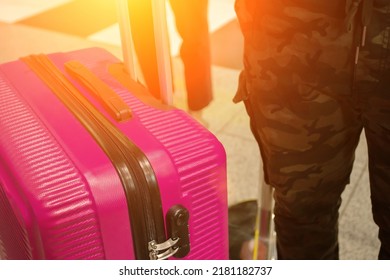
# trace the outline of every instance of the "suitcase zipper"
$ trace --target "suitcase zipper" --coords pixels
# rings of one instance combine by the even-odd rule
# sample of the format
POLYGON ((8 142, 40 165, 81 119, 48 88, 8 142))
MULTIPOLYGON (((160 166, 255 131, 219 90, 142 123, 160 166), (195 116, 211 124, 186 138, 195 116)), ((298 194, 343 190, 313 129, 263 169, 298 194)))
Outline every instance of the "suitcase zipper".
MULTIPOLYGON (((134 243, 135 255, 137 259, 151 259, 162 247, 154 248, 153 244, 157 244, 166 242, 166 240, 160 193, 155 175, 149 162, 141 150, 136 146, 92 105, 73 85, 55 65, 50 60, 46 55, 32 55, 22 59, 55 94, 80 122, 87 130, 111 160, 119 176, 125 191, 128 206, 132 232, 134 243)), ((171 250, 168 255, 159 257, 166 258, 176 253, 171 250)))

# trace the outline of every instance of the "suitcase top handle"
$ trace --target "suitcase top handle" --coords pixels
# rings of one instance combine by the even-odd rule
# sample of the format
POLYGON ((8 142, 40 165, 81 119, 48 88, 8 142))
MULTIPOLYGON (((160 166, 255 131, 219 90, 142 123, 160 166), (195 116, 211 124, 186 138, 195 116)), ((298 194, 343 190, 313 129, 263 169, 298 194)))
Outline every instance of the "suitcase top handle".
POLYGON ((123 122, 129 120, 132 116, 131 110, 127 104, 112 89, 81 63, 77 61, 69 61, 64 64, 66 71, 75 79, 90 91, 94 96, 105 108, 108 112, 115 120, 119 122, 123 122))

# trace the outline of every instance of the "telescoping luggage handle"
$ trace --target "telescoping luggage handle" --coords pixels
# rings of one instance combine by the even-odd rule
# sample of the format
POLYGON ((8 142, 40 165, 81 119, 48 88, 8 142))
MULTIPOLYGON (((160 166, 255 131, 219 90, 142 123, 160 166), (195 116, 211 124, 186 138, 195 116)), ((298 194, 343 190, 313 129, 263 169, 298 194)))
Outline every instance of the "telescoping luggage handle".
POLYGON ((268 184, 262 178, 260 182, 259 195, 257 202, 257 210, 255 230, 254 241, 253 260, 272 260, 277 259, 276 244, 276 233, 274 229, 273 208, 274 208, 273 191, 272 187, 268 184))
MULTIPOLYGON (((172 105, 172 94, 173 90, 171 72, 170 50, 166 16, 165 0, 152 0, 153 19, 155 39, 159 81, 162 100, 165 104, 172 105)), ((137 81, 138 77, 135 65, 135 54, 131 29, 131 19, 128 12, 128 1, 140 1, 138 0, 117 0, 118 19, 121 38, 123 56, 125 67, 131 78, 137 81)))

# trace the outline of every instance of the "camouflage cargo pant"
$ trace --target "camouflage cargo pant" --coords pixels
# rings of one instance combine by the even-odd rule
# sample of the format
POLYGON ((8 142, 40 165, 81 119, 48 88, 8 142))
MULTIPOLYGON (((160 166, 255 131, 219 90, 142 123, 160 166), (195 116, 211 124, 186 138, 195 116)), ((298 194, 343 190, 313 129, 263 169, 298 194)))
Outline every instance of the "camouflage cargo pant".
POLYGON ((244 101, 249 115, 252 130, 259 144, 264 166, 265 179, 274 189, 278 259, 338 259, 338 210, 341 203, 341 194, 348 183, 354 160, 354 154, 363 128, 367 138, 372 206, 374 219, 378 225, 381 244, 379 259, 390 259, 390 42, 390 0, 359 1, 343 0, 236 0, 236 11, 245 40, 244 52, 244 69, 240 76, 240 83, 234 102, 244 101))

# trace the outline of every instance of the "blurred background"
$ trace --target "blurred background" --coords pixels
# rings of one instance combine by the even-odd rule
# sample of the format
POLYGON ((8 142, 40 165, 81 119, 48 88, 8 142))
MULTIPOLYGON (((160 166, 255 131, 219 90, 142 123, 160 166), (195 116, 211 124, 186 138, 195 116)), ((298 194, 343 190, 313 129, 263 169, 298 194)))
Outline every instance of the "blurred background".
MULTIPOLYGON (((212 66, 212 77, 214 100, 203 112, 203 117, 208 124, 208 129, 215 134, 224 146, 227 154, 229 206, 243 201, 257 199, 262 182, 261 163, 257 146, 249 128, 249 119, 242 104, 233 104, 232 99, 236 90, 239 72, 242 67, 242 48, 243 40, 234 13, 234 0, 210 0, 208 13, 210 34, 212 66)), ((122 60, 122 55, 116 5, 115 0, 0 0, 0 63, 17 59, 22 56, 35 53, 46 53, 66 51, 96 46, 105 48, 122 60)), ((351 183, 343 195, 343 201, 340 211, 340 258, 353 260, 376 259, 379 248, 377 237, 377 227, 372 220, 365 140, 363 136, 357 151, 356 160, 351 178, 351 183)), ((171 8, 167 4, 167 18, 172 60, 173 80, 175 89, 173 102, 176 107, 186 110, 186 97, 183 67, 179 54, 181 39, 177 32, 171 8)))

